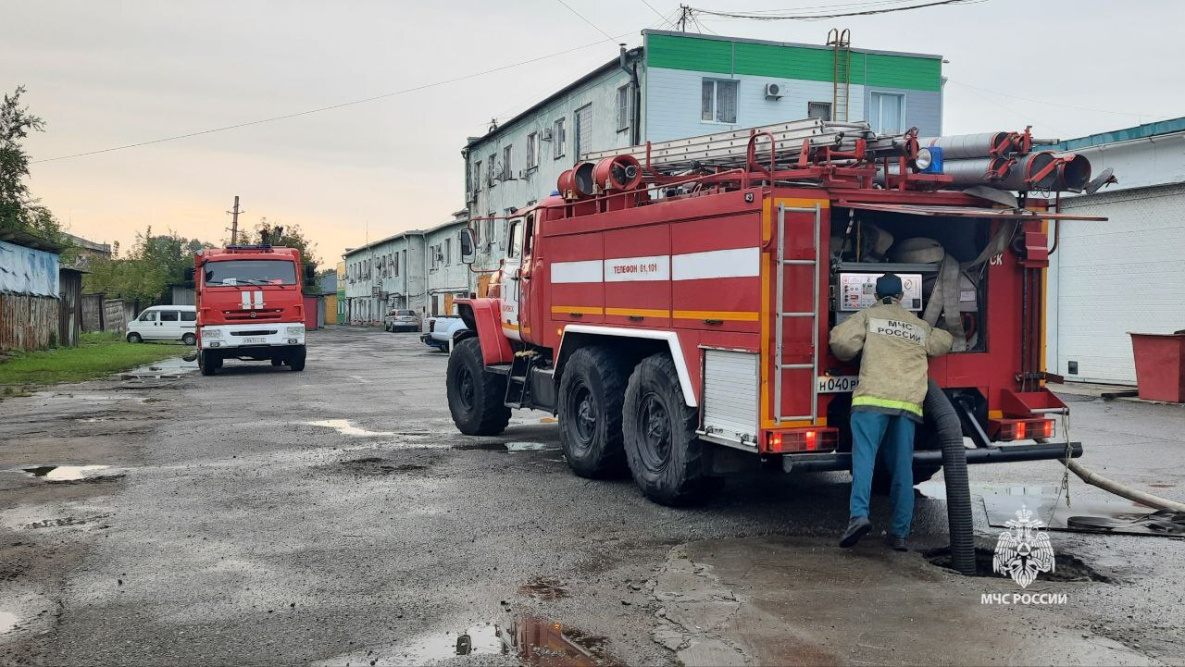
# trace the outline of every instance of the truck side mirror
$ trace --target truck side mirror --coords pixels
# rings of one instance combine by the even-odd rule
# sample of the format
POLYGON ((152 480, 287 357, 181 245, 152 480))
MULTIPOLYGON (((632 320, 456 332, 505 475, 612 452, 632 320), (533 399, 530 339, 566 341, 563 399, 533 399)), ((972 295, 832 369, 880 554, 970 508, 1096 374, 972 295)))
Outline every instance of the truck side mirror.
POLYGON ((471 230, 467 228, 460 231, 460 239, 461 261, 465 264, 473 264, 475 260, 475 249, 471 230))
POLYGON ((304 281, 306 285, 313 285, 316 281, 316 267, 311 264, 304 264, 304 281))

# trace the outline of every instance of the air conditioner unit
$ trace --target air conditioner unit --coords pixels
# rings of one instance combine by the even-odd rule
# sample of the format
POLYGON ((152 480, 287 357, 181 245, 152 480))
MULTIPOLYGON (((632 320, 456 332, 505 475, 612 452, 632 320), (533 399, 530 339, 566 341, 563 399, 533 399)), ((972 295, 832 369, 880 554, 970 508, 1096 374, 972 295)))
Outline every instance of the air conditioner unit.
POLYGON ((768 99, 780 99, 783 95, 783 91, 781 85, 777 83, 769 83, 765 85, 765 97, 768 99))
POLYGON ((552 129, 548 128, 541 131, 540 137, 542 141, 551 141, 553 137, 552 129))

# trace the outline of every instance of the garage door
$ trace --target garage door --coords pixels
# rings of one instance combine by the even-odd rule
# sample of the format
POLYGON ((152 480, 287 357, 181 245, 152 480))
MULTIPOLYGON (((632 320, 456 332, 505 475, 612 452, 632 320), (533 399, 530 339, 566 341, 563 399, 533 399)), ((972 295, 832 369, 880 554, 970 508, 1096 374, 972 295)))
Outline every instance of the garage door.
POLYGON ((1163 333, 1185 329, 1185 184, 1098 194, 1065 200, 1062 209, 1070 213, 1109 216, 1109 222, 1070 221, 1061 223, 1056 272, 1056 372, 1074 380, 1129 384, 1136 381, 1129 331, 1163 333))

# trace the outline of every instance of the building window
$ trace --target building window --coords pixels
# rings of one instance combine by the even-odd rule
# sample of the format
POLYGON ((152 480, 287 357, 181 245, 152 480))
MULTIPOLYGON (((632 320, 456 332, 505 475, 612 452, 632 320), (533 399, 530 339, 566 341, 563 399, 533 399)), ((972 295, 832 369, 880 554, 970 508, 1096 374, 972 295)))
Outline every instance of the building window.
POLYGON ((559 159, 565 156, 566 134, 565 118, 558 118, 554 123, 552 139, 553 151, 553 159, 559 159))
POLYGON ((481 190, 482 170, 482 161, 478 160, 473 164, 472 181, 472 191, 474 195, 481 190))
POLYGON ((819 119, 829 122, 832 118, 832 104, 829 102, 808 102, 807 117, 819 119))
POLYGON ((592 122, 591 115, 592 109, 591 105, 587 105, 575 111, 575 138, 574 155, 578 161, 582 155, 592 150, 592 122))
POLYGON ((451 239, 445 239, 443 249, 443 253, 445 260, 446 265, 452 265, 452 257, 451 252, 452 248, 451 243, 451 239))
POLYGON ((510 180, 514 179, 512 167, 512 145, 509 145, 503 148, 503 159, 501 173, 501 180, 510 180))
POLYGON ((884 93, 872 92, 870 98, 869 121, 873 130, 881 134, 897 134, 903 132, 905 98, 904 94, 892 93, 884 93))
POLYGON ((631 85, 627 84, 622 86, 617 89, 617 132, 629 130, 631 121, 631 85))
POLYGON ((398 254, 393 255, 393 277, 399 277, 400 273, 399 271, 400 267, 400 258, 398 254))
POLYGON ((702 79, 702 107, 701 120, 707 122, 733 124, 737 123, 738 82, 734 80, 710 79, 702 79))
POLYGON ((527 136, 526 143, 526 169, 531 170, 537 168, 538 164, 538 137, 537 133, 533 132, 527 136))
POLYGON ((492 186, 496 184, 496 179, 497 175, 496 168, 496 154, 491 154, 488 156, 487 173, 487 185, 492 186))

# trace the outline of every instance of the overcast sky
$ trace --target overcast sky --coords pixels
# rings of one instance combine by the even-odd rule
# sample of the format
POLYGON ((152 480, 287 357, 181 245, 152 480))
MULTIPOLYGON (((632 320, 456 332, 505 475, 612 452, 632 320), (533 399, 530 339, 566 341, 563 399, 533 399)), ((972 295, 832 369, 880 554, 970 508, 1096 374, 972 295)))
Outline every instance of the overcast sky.
MULTIPOLYGON (((507 118, 617 54, 617 40, 639 46, 642 28, 670 27, 641 0, 565 0, 614 41, 554 0, 408 2, 393 0, 0 0, 0 90, 27 85, 27 102, 48 128, 27 143, 35 161, 309 110, 421 86, 566 51, 571 52, 481 76, 320 113, 93 156, 34 164, 30 187, 78 236, 127 245, 148 225, 211 241, 225 239, 233 195, 241 195, 249 224, 263 217, 304 227, 325 265, 333 266, 344 249, 406 229, 436 225, 464 206, 462 148, 468 136, 481 135, 491 117, 507 118)), ((988 0, 983 2, 876 16, 808 22, 763 22, 701 18, 704 29, 731 36, 822 44, 830 27, 848 27, 855 47, 943 54, 946 58, 945 134, 1024 128, 1063 139, 1184 115, 1185 3, 1174 0, 988 0)), ((861 0, 682 0, 694 6, 750 10, 852 5, 861 0)), ((657 12, 672 17, 679 0, 648 0, 657 12)))

